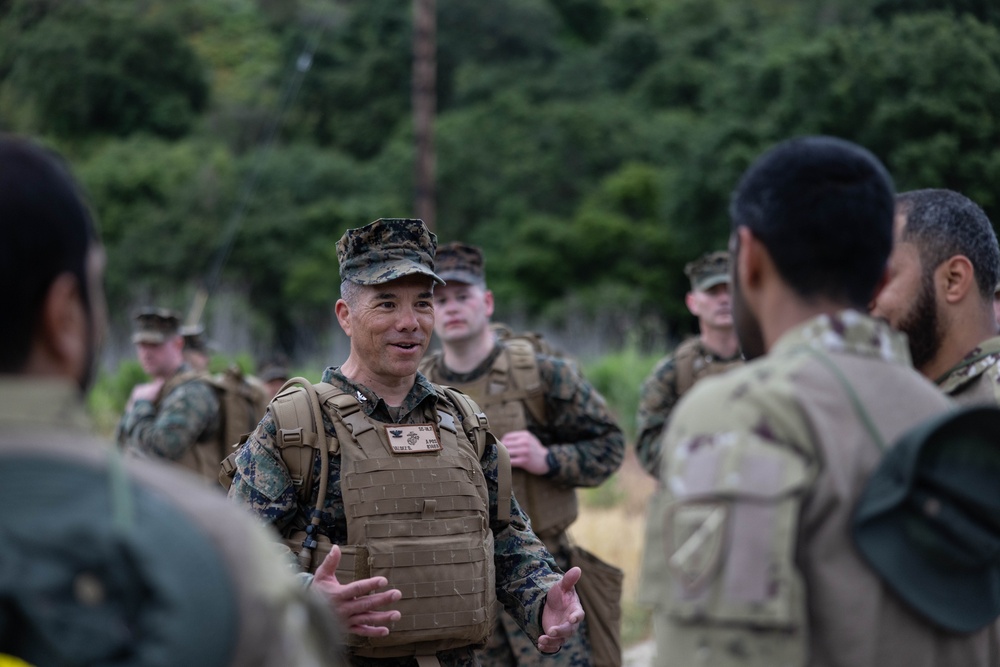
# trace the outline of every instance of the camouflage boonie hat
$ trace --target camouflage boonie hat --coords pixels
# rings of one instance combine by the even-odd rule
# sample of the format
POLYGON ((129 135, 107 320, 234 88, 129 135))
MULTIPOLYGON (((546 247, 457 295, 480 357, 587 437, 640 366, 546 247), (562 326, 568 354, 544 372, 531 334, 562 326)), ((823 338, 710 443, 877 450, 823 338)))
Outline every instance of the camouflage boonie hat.
POLYGON ((438 275, 448 283, 455 282, 473 285, 485 285, 484 258, 481 248, 460 242, 451 242, 438 248, 435 260, 438 275))
POLYGON ((730 282, 730 260, 728 251, 715 251, 703 255, 685 266, 684 271, 691 282, 692 289, 698 291, 705 291, 716 285, 730 282))
POLYGON ((135 344, 142 343, 161 344, 180 333, 180 318, 177 313, 171 310, 162 308, 147 308, 140 311, 134 318, 136 323, 132 339, 135 344))
POLYGON ((378 285, 413 274, 426 275, 441 284, 445 283, 434 271, 434 256, 436 248, 436 235, 430 232, 420 219, 385 218, 377 220, 361 228, 347 230, 336 245, 341 280, 363 285, 378 285))
POLYGON ((184 340, 184 349, 207 354, 213 350, 213 346, 206 337, 203 325, 185 325, 180 328, 180 333, 184 340))

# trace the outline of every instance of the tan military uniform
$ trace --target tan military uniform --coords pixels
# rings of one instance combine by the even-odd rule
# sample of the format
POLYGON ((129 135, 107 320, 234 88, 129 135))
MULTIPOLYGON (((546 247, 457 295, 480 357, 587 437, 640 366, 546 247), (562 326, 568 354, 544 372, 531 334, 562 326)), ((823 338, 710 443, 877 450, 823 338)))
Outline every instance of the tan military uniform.
POLYGON ((852 310, 833 317, 819 316, 786 333, 763 359, 697 385, 681 402, 664 437, 663 499, 652 508, 664 528, 664 540, 646 548, 667 561, 669 577, 658 584, 660 604, 654 615, 658 648, 657 665, 895 667, 997 665, 996 649, 985 630, 970 636, 953 635, 929 625, 895 597, 858 555, 847 528, 857 498, 881 455, 837 376, 825 363, 832 363, 848 381, 888 443, 919 421, 949 408, 951 403, 911 369, 904 339, 882 324, 852 310))
MULTIPOLYGON (((21 466, 38 476, 37 484, 26 478, 16 500, 29 512, 70 514, 69 506, 105 505, 113 497, 131 522, 109 512, 82 514, 70 534, 53 534, 51 525, 32 526, 28 533, 22 533, 15 513, 0 514, 0 531, 5 564, 19 561, 64 563, 69 558, 94 561, 96 576, 74 589, 79 605, 57 596, 48 602, 54 612, 61 611, 60 641, 90 636, 90 647, 107 633, 94 631, 96 614, 127 614, 138 630, 177 624, 178 614, 193 630, 174 645, 165 636, 143 637, 141 631, 127 638, 132 657, 145 655, 165 664, 227 664, 236 667, 265 667, 345 665, 338 644, 341 636, 319 600, 313 600, 277 554, 272 539, 246 515, 230 505, 222 494, 205 488, 198 478, 153 462, 134 460, 123 462, 125 474, 116 478, 110 446, 88 437, 89 428, 77 388, 63 382, 0 380, 0 466, 21 466), (174 600, 147 598, 137 608, 108 611, 113 605, 100 605, 102 559, 86 545, 105 544, 116 530, 120 532, 119 551, 135 561, 137 571, 164 582, 173 581, 174 600), (156 557, 173 535, 191 539, 209 543, 190 555, 188 564, 156 557), (62 484, 69 505, 44 486, 52 478, 92 477, 95 470, 108 480, 106 486, 62 484), (182 579, 186 568, 224 573, 197 590, 199 584, 182 579), (33 545, 33 534, 50 547, 33 545)), ((136 587, 143 581, 120 573, 115 581, 123 579, 136 587)), ((105 664, 110 657, 95 656, 95 664, 105 664)), ((11 592, 0 584, 0 598, 11 592)), ((110 602, 119 602, 113 591, 110 602)))

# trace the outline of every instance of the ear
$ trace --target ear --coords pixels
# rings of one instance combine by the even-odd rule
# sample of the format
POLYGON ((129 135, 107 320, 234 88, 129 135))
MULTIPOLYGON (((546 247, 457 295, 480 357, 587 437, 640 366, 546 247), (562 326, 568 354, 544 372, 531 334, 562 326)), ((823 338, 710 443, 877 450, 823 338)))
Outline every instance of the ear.
POLYGON ((494 296, 491 290, 485 290, 484 295, 485 310, 487 317, 492 317, 494 310, 495 304, 494 300, 494 296))
POLYGON ((738 228, 736 232, 739 240, 738 251, 736 258, 736 274, 745 297, 751 291, 761 286, 764 274, 766 250, 748 227, 743 226, 738 228))
POLYGON ((344 299, 338 299, 335 305, 335 313, 342 329, 349 338, 351 336, 350 315, 350 309, 347 303, 344 299))
POLYGON ((945 261, 935 269, 935 283, 940 291, 942 297, 946 303, 953 304, 960 302, 970 293, 975 293, 978 288, 975 280, 974 269, 969 259, 962 255, 955 255, 945 261))
POLYGON ((77 380, 85 371, 88 359, 90 340, 88 333, 88 322, 80 285, 76 277, 69 273, 63 273, 56 277, 48 289, 43 306, 36 339, 35 353, 41 356, 41 360, 50 370, 77 380))
POLYGON ((685 304, 686 306, 693 316, 698 317, 696 295, 692 292, 688 291, 685 296, 685 304))

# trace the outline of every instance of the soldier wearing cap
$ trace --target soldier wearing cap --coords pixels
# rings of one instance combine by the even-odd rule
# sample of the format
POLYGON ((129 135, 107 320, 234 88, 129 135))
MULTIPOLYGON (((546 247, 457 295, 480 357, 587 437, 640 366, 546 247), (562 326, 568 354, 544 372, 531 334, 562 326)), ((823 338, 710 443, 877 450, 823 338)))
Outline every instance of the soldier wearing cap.
POLYGON ((338 243, 342 295, 334 307, 338 322, 350 339, 350 354, 342 366, 326 368, 321 383, 324 429, 329 445, 314 450, 304 504, 283 451, 300 440, 294 424, 285 422, 283 405, 301 395, 302 388, 280 393, 254 433, 236 455, 230 496, 286 535, 304 526, 314 543, 332 543, 328 555, 315 571, 312 587, 327 594, 350 630, 351 662, 356 665, 476 665, 475 648, 484 644, 491 630, 494 602, 499 599, 543 652, 557 652, 584 617, 574 587, 581 573, 577 567, 563 575, 531 529, 516 500, 509 496, 509 467, 477 408, 463 419, 462 403, 474 407, 469 399, 431 383, 416 370, 430 340, 434 317, 433 289, 443 282, 434 271, 435 237, 416 219, 380 219, 362 228, 348 230, 338 243), (320 505, 310 525, 306 509, 320 505))
POLYGON ((894 194, 890 175, 870 152, 850 142, 829 137, 804 137, 782 142, 759 157, 742 176, 731 199, 732 311, 746 365, 700 382, 678 404, 662 437, 662 492, 651 510, 665 533, 659 544, 646 544, 647 558, 664 558, 666 577, 654 583, 659 602, 653 617, 658 650, 654 665, 711 665, 715 667, 794 665, 849 665, 853 667, 938 667, 996 665, 997 647, 987 628, 961 633, 933 621, 905 602, 860 554, 850 532, 859 500, 888 443, 927 419, 952 410, 953 404, 910 366, 905 338, 866 311, 886 273, 893 240, 894 194))
POLYGON ((643 382, 637 417, 637 434, 636 449, 637 457, 645 470, 655 477, 659 476, 659 452, 657 443, 672 410, 680 398, 701 378, 721 373, 742 363, 731 311, 729 254, 725 251, 716 251, 705 254, 686 265, 684 270, 691 283, 691 290, 686 294, 685 305, 698 320, 699 334, 682 342, 673 353, 661 359, 643 382))
POLYGON ((213 480, 217 478, 220 446, 218 441, 222 436, 219 399, 212 387, 184 359, 184 344, 179 316, 169 309, 150 308, 137 313, 133 340, 142 369, 153 379, 133 388, 118 428, 118 441, 129 453, 170 461, 213 480))
MULTIPOLYGON (((571 546, 565 531, 577 518, 576 487, 597 487, 618 469, 624 457, 624 437, 601 396, 570 362, 537 352, 528 341, 511 335, 499 340, 490 324, 494 306, 493 295, 486 285, 483 253, 478 247, 454 241, 436 249, 436 272, 447 283, 434 289, 435 331, 443 349, 423 359, 420 370, 433 382, 456 387, 469 394, 485 410, 493 431, 510 452, 516 497, 529 516, 532 527, 564 570, 570 564, 571 546)), ((482 664, 491 667, 538 664, 587 666, 591 664, 589 637, 586 628, 555 657, 541 656, 511 617, 502 613, 489 645, 479 655, 482 664)), ((601 591, 606 596, 621 595, 619 591, 601 591)), ((585 607, 590 620, 594 610, 585 607)))
POLYGON ((273 397, 290 377, 288 358, 282 354, 276 354, 259 365, 259 370, 256 376, 263 384, 268 396, 273 397))
POLYGON ((906 334, 914 367, 960 404, 1000 404, 1000 340, 994 308, 995 288, 1000 278, 1000 248, 991 222, 979 206, 960 193, 943 189, 927 189, 903 193, 896 197, 895 244, 889 263, 889 281, 872 303, 872 315, 885 319, 896 329, 906 334))

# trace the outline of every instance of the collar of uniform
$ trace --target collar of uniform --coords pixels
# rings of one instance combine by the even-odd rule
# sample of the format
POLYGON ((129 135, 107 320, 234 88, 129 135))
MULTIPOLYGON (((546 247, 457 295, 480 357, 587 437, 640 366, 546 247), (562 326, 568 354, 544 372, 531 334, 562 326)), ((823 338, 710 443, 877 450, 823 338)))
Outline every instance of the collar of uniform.
POLYGON ((805 345, 829 351, 882 359, 889 362, 910 365, 911 360, 905 336, 891 330, 888 324, 855 310, 844 310, 834 314, 823 314, 808 320, 786 332, 773 346, 768 356, 787 353, 798 347, 805 345))
POLYGON ((89 433, 91 429, 90 421, 86 414, 83 398, 78 387, 70 382, 54 379, 36 379, 25 376, 1 376, 0 381, 0 421, 5 427, 22 426, 53 426, 73 429, 89 433))
POLYGON ((945 394, 950 394, 971 380, 979 376, 989 368, 1000 363, 1000 336, 985 340, 971 351, 955 366, 934 381, 945 394))
POLYGON ((458 373, 451 370, 445 365, 443 353, 441 355, 436 370, 442 380, 442 384, 467 384, 475 381, 490 371, 493 367, 496 360, 504 349, 503 343, 498 340, 494 343, 493 348, 487 357, 471 371, 464 373, 458 373))
MULTIPOLYGON (((340 367, 327 367, 322 376, 321 381, 329 383, 338 388, 359 398, 363 411, 370 417, 376 421, 393 423, 397 421, 384 400, 367 387, 348 378, 341 372, 340 367)), ((416 380, 398 410, 400 423, 408 422, 407 416, 427 401, 431 401, 431 407, 436 406, 437 395, 431 383, 421 374, 417 372, 416 380)))
POLYGON ((740 360, 742 355, 741 351, 738 349, 732 356, 726 357, 707 347, 702 339, 698 336, 697 341, 700 355, 707 358, 711 361, 715 361, 723 363, 727 363, 740 360))

